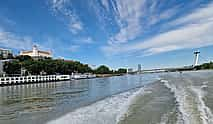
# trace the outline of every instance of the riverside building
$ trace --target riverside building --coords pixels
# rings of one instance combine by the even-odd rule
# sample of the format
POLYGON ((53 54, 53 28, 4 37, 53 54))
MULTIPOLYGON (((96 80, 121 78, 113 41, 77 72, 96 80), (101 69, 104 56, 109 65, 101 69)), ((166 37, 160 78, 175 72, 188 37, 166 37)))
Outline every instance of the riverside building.
POLYGON ((39 50, 37 46, 35 45, 34 45, 32 50, 30 51, 22 51, 21 50, 20 55, 24 55, 29 56, 33 58, 52 58, 52 53, 49 51, 43 51, 39 50))
POLYGON ((0 59, 7 59, 12 57, 13 55, 12 56, 12 51, 8 49, 6 49, 0 48, 0 59))
POLYGON ((138 73, 141 73, 141 68, 142 70, 141 64, 138 64, 138 73))

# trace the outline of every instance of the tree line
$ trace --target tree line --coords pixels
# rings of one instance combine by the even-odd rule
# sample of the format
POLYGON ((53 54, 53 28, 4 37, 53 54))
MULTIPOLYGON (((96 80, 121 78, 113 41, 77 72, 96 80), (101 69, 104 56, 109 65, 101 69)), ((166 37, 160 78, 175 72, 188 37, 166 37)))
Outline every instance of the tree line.
POLYGON ((196 66, 195 69, 198 70, 211 69, 213 69, 213 62, 208 62, 210 63, 205 63, 201 65, 196 66))
POLYGON ((11 61, 5 63, 3 69, 4 67, 4 72, 6 72, 6 74, 11 74, 9 75, 16 74, 21 74, 22 71, 25 70, 25 75, 38 75, 42 73, 43 74, 51 75, 54 74, 63 74, 82 73, 86 73, 105 74, 115 74, 126 73, 126 69, 123 69, 121 68, 115 71, 111 70, 110 69, 110 68, 104 65, 102 65, 95 69, 93 69, 87 64, 82 64, 81 62, 77 61, 67 61, 59 59, 50 59, 52 58, 38 59, 36 60, 32 58, 29 56, 17 56, 11 61))

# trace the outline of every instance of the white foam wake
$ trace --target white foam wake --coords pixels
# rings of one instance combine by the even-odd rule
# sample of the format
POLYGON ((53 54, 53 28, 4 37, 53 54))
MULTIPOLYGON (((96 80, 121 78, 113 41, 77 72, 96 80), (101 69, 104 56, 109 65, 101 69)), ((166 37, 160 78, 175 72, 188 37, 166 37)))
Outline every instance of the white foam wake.
POLYGON ((187 110, 187 106, 185 106, 184 101, 185 103, 185 99, 184 95, 185 97, 185 93, 182 89, 182 91, 178 90, 176 86, 174 85, 168 84, 170 83, 166 80, 161 80, 162 84, 163 82, 165 86, 170 89, 171 92, 173 92, 177 102, 179 108, 178 108, 181 114, 182 115, 178 115, 178 117, 177 124, 181 124, 185 123, 186 124, 190 124, 190 122, 188 120, 188 115, 186 111, 187 110))
POLYGON ((55 120, 53 120, 47 123, 48 124, 114 124, 118 123, 124 116, 126 112, 127 114, 128 108, 128 107, 131 103, 135 97, 137 95, 143 93, 143 88, 140 88, 140 89, 123 93, 116 95, 113 96, 97 102, 91 105, 84 107, 78 109, 62 117, 55 120))
POLYGON ((176 123, 193 124, 191 123, 195 124, 200 122, 196 122, 196 116, 195 111, 197 110, 193 108, 195 105, 197 109, 198 109, 196 113, 199 113, 201 121, 204 124, 213 124, 213 115, 210 109, 206 106, 204 101, 203 100, 204 94, 203 89, 202 91, 203 86, 198 87, 192 86, 189 87, 191 88, 182 85, 180 81, 178 84, 178 85, 176 85, 170 82, 170 83, 166 80, 161 80, 162 83, 173 92, 175 97, 178 104, 179 110, 181 114, 182 115, 180 115, 183 120, 183 123, 179 118, 179 122, 176 123), (191 93, 192 91, 194 94, 193 96, 191 93), (190 99, 195 99, 195 101, 194 101, 190 99), (179 84, 181 86, 178 86, 179 84), (194 115, 195 113, 195 117, 194 115))
MULTIPOLYGON (((199 110, 201 114, 201 118, 203 122, 203 124, 213 124, 213 115, 210 109, 206 106, 204 101, 203 100, 204 94, 205 94, 203 90, 201 88, 195 87, 191 87, 192 91, 194 91, 194 93, 196 93, 198 100, 198 110, 199 110)), ((204 87, 203 85, 202 88, 204 87)))

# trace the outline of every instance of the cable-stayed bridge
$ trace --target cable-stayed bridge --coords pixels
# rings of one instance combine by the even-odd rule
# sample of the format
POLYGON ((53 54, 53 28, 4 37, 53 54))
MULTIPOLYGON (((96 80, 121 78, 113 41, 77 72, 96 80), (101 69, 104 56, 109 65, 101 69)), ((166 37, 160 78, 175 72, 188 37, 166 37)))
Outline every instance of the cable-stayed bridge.
MULTIPOLYGON (((141 73, 157 73, 164 72, 168 72, 183 71, 192 70, 195 68, 192 66, 186 66, 182 67, 170 68, 161 68, 153 69, 141 70, 140 74, 141 73)), ((138 71, 137 73, 139 73, 138 71)))
POLYGON ((166 72, 170 72, 181 71, 194 70, 196 66, 200 65, 199 64, 199 58, 200 58, 206 62, 210 62, 210 60, 205 58, 206 57, 204 57, 200 55, 200 51, 195 51, 194 54, 194 61, 193 65, 189 66, 180 67, 168 68, 164 68, 150 69, 144 70, 133 72, 134 73, 155 73, 166 72))

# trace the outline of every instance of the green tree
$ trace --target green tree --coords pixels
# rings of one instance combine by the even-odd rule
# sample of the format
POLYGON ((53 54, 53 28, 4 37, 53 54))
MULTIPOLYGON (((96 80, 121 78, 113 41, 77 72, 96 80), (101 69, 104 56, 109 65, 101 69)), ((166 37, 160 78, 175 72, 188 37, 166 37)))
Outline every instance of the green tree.
POLYGON ((6 73, 9 74, 20 74, 21 72, 21 65, 19 61, 9 61, 11 62, 7 62, 5 63, 3 68, 6 73))
POLYGON ((12 53, 8 53, 8 55, 7 59, 13 59, 13 54, 12 53))
POLYGON ((8 63, 5 64, 5 68, 7 71, 5 72, 9 73, 14 74, 13 72, 19 72, 21 67, 26 69, 30 74, 37 75, 41 73, 39 72, 45 72, 49 75, 54 74, 70 74, 73 72, 85 73, 89 72, 92 73, 93 71, 87 64, 83 64, 77 61, 70 61, 58 60, 54 60, 47 58, 49 59, 43 59, 35 60, 28 56, 18 56, 17 58, 16 56, 16 61, 15 61, 8 63), (18 63, 18 66, 14 68, 14 65, 17 65, 18 63), (17 68, 18 67, 20 68, 17 68))
POLYGON ((209 62, 211 63, 205 63, 201 65, 196 66, 195 68, 196 70, 209 69, 213 69, 213 62, 209 62))
POLYGON ((127 73, 127 69, 123 68, 119 68, 116 72, 115 70, 115 73, 120 74, 122 74, 127 73))
POLYGON ((113 72, 111 71, 110 70, 107 66, 103 65, 99 66, 95 71, 96 74, 109 74, 113 72))
POLYGON ((16 56, 15 59, 21 62, 26 61, 32 60, 33 59, 29 56, 23 55, 19 55, 21 56, 16 56))

